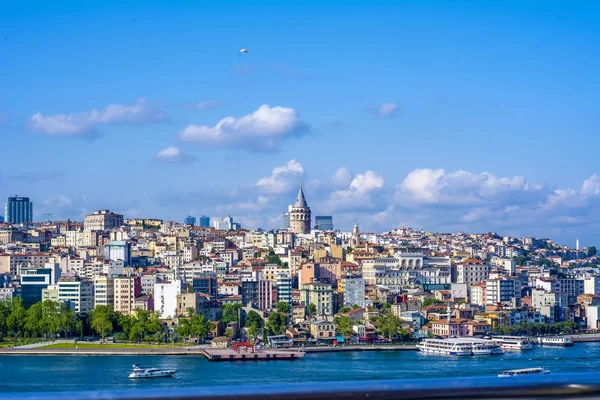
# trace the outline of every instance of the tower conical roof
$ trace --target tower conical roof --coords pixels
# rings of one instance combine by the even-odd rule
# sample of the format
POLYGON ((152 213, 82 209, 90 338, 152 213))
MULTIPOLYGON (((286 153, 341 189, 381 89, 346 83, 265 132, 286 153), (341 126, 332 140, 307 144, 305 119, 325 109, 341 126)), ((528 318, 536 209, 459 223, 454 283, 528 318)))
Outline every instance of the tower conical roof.
POLYGON ((294 205, 295 208, 304 208, 308 207, 303 191, 302 187, 302 183, 301 182, 300 187, 296 201, 294 205))

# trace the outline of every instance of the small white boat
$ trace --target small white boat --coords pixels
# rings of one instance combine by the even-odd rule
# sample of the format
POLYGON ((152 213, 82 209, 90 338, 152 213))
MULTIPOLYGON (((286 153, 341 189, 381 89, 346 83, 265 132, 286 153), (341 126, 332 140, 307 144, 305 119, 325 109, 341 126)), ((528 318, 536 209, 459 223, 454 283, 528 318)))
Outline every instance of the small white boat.
POLYGON ((504 371, 499 374, 498 377, 508 377, 521 376, 536 375, 543 374, 547 374, 551 371, 546 370, 543 368, 525 368, 527 369, 522 369, 510 370, 504 371))
POLYGON ((167 377, 171 377, 176 373, 176 369, 160 369, 149 367, 141 367, 137 365, 133 365, 133 371, 130 373, 129 378, 148 378, 167 377))
POLYGON ((571 337, 567 336, 558 336, 554 337, 543 337, 538 339, 540 344, 546 346, 571 346, 575 345, 571 337))

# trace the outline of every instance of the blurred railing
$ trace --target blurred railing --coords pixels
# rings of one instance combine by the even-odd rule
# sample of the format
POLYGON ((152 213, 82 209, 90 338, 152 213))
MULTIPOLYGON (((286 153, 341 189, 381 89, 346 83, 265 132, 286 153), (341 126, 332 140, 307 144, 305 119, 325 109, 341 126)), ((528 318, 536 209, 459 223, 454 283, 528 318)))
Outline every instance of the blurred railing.
MULTIPOLYGON (((114 391, 35 393, 0 393, 0 399, 35 399, 39 400, 54 399, 69 399, 73 400, 88 399, 132 400, 153 399, 202 400, 210 399, 227 400, 252 400, 305 399, 328 400, 367 399, 371 400, 404 399, 527 399, 549 398, 560 399, 568 398, 591 399, 600 399, 600 373, 588 373, 584 374, 552 374, 536 376, 506 378, 490 377, 462 378, 436 378, 430 375, 430 379, 385 381, 323 382, 319 383, 205 387, 176 387, 114 391)), ((425 376, 428 371, 422 371, 425 376)), ((343 371, 338 372, 343 376, 343 371)))

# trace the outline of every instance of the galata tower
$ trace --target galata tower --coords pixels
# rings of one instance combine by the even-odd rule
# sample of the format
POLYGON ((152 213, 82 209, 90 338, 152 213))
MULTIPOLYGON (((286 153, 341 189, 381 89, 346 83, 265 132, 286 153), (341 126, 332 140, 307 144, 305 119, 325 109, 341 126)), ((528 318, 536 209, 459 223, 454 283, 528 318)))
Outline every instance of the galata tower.
POLYGON ((310 208, 307 203, 302 188, 302 184, 300 184, 300 187, 296 201, 292 208, 290 212, 290 225, 292 233, 301 234, 306 234, 310 233, 311 229, 311 212, 310 208))

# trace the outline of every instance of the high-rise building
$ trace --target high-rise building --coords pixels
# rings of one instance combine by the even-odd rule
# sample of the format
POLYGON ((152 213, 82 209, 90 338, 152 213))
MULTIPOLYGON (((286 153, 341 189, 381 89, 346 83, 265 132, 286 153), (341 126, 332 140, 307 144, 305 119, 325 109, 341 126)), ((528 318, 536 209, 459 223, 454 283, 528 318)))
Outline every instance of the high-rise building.
POLYGON ((300 184, 300 187, 296 201, 292 208, 290 212, 290 226, 293 233, 300 234, 306 234, 310 233, 311 227, 311 211, 308 205, 302 189, 302 184, 300 184))
POLYGON ((202 227, 210 227, 210 217, 203 215, 200 217, 199 218, 199 226, 202 227))
POLYGON ((134 306, 135 298, 141 295, 141 278, 136 276, 137 277, 116 277, 114 280, 114 311, 119 312, 125 315, 131 315, 135 308, 134 306))
POLYGON ((125 266, 131 266, 131 243, 126 241, 110 241, 105 247, 105 259, 108 260, 119 261, 123 261, 125 266))
POLYGON ((333 290, 332 285, 316 282, 306 285, 302 285, 300 289, 301 301, 307 308, 310 304, 314 304, 317 308, 317 315, 333 315, 334 313, 333 290))
POLYGON ((196 224, 196 217, 191 216, 187 216, 184 220, 184 224, 187 225, 195 226, 196 224))
POLYGON ((321 230, 330 231, 334 229, 333 224, 333 217, 331 216, 315 216, 315 229, 317 230, 321 230))
POLYGON ((94 308, 100 305, 107 306, 114 308, 114 279, 106 274, 101 274, 94 277, 94 308))
POLYGON ((193 277, 192 282, 193 291, 196 293, 201 293, 216 299, 218 293, 217 280, 217 273, 203 273, 193 277))
POLYGON ((21 269, 20 273, 21 279, 21 296, 24 307, 28 308, 32 305, 42 300, 42 290, 47 289, 49 285, 53 285, 56 284, 61 275, 61 270, 59 264, 46 263, 45 268, 31 268, 21 269))
POLYGON ((59 302, 64 302, 69 304, 72 310, 79 313, 89 313, 94 309, 93 281, 77 277, 66 278, 64 277, 59 279, 57 284, 58 288, 58 298, 59 302))
POLYGON ((277 302, 284 302, 291 305, 292 303, 292 279, 288 271, 278 270, 276 273, 277 295, 277 302))
POLYGON ((283 215, 283 229, 289 229, 291 226, 290 218, 290 214, 292 209, 292 205, 289 205, 288 207, 288 211, 284 212, 283 215))
POLYGON ((176 316, 177 312, 177 296, 181 294, 181 280, 175 280, 173 281, 167 281, 155 284, 154 295, 154 306, 156 311, 158 311, 161 319, 167 319, 176 316))
POLYGON ((9 197, 7 202, 5 204, 5 222, 9 223, 18 224, 29 223, 33 221, 32 203, 28 197, 9 197))
POLYGON ((4 221, 4 216, 0 216, 0 223, 3 223, 4 221))
POLYGON ((241 228, 241 224, 234 222, 233 218, 231 216, 227 216, 220 219, 213 221, 213 226, 215 229, 224 230, 236 230, 241 228))

